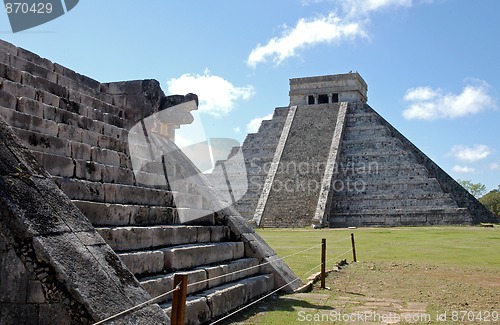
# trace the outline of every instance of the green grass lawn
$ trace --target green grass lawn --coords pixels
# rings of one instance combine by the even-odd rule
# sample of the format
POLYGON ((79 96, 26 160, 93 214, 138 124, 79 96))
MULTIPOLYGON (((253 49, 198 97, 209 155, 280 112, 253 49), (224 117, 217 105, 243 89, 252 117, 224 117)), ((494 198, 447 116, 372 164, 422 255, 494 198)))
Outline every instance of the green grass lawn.
MULTIPOLYGON (((322 243, 321 238, 327 238, 327 260, 345 252, 351 248, 350 234, 354 232, 358 261, 386 261, 409 262, 420 264, 436 264, 444 266, 473 266, 500 269, 500 228, 470 227, 410 227, 406 228, 371 228, 347 229, 261 229, 257 231, 275 251, 279 256, 284 257, 322 243)), ((301 279, 305 279, 304 274, 320 263, 321 248, 320 247, 285 259, 285 261, 301 279)), ((352 261, 352 254, 348 253, 340 258, 352 261)), ((327 269, 334 265, 335 260, 327 265, 327 269)))
MULTIPOLYGON (((354 312, 358 306, 369 304, 389 304, 387 308, 424 308, 419 311, 435 315, 440 311, 457 309, 476 310, 486 309, 500 313, 500 227, 488 228, 478 227, 425 227, 338 229, 259 229, 258 232, 276 252, 302 280, 319 270, 321 246, 296 255, 292 255, 320 244, 323 237, 327 239, 327 260, 332 259, 327 265, 328 270, 342 259, 352 262, 352 252, 337 257, 351 248, 350 233, 355 235, 358 262, 328 276, 327 284, 332 290, 321 290, 316 286, 312 293, 272 296, 230 318, 221 324, 305 324, 298 319, 298 311, 317 312, 328 312, 334 310, 354 312), (388 302, 397 300, 397 305, 388 302)), ((433 320, 430 324, 443 324, 454 323, 449 320, 443 323, 433 320)))

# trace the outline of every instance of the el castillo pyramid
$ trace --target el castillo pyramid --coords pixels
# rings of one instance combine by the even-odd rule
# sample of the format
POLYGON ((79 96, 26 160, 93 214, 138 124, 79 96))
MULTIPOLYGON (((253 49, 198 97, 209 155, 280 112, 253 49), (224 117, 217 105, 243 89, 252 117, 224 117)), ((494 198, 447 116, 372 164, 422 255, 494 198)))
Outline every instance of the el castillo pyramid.
POLYGON ((443 170, 367 104, 367 84, 358 73, 290 79, 290 106, 276 108, 272 119, 263 121, 257 133, 248 134, 241 147, 234 148, 228 160, 220 161, 210 177, 239 213, 258 227, 302 227, 312 225, 316 227, 379 226, 404 226, 466 224, 497 221, 496 217, 443 170), (243 185, 248 189, 241 198, 234 200, 234 192, 241 192, 242 182, 237 180, 243 169, 248 177, 243 185), (237 154, 242 154, 243 160, 230 159, 237 154))

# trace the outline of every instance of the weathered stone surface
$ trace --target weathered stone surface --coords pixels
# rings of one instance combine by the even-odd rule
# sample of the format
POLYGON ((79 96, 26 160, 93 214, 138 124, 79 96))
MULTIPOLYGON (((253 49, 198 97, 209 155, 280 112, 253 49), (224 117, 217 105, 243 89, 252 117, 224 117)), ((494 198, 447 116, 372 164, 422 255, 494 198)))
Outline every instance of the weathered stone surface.
POLYGON ((164 262, 163 260, 164 256, 162 251, 156 250, 152 250, 148 251, 143 251, 127 253, 119 253, 120 258, 132 273, 137 275, 149 273, 158 273, 163 271, 164 266, 164 262))
MULTIPOLYGON (((148 295, 129 271, 125 267, 117 256, 95 231, 91 224, 58 188, 33 158, 27 149, 23 147, 2 119, 0 119, 0 137, 3 143, 0 150, 0 215, 0 232, 4 249, 0 255, 0 260, 8 259, 8 267, 0 267, 1 288, 7 285, 4 279, 15 285, 15 288, 4 288, 9 290, 8 298, 0 296, 0 303, 2 310, 0 315, 2 323, 12 323, 13 317, 19 321, 25 317, 36 322, 41 316, 37 303, 43 301, 44 289, 26 275, 34 268, 44 264, 43 271, 37 271, 36 278, 44 285, 48 285, 48 281, 61 290, 62 299, 68 298, 72 308, 80 308, 83 313, 81 318, 90 317, 94 320, 99 320, 148 299, 148 295), (15 234, 15 245, 25 245, 19 251, 29 255, 18 260, 18 253, 8 247, 5 237, 15 234), (19 299, 14 306, 9 304, 9 299, 19 299), (13 279, 12 275, 25 278, 13 279), (24 296, 13 295, 14 291, 24 296)), ((168 321, 157 305, 154 316, 149 312, 149 319, 163 323, 168 321)), ((52 308, 60 310, 58 319, 67 319, 67 316, 56 301, 52 308)), ((143 317, 135 314, 135 318, 139 320, 143 317)), ((49 322, 44 318, 41 322, 49 322)))
POLYGON ((165 269, 178 269, 191 268, 197 266, 240 258, 243 257, 243 243, 239 242, 228 242, 224 243, 191 244, 162 249, 165 259, 165 269))

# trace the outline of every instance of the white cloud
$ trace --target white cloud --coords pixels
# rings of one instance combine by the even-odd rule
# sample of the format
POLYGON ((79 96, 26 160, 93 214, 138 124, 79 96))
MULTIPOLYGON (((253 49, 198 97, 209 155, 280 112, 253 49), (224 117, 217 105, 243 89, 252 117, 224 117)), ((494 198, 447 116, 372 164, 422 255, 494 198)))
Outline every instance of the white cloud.
POLYGON ((179 94, 194 93, 198 95, 199 101, 199 111, 216 116, 220 116, 225 115, 235 108, 237 101, 242 100, 247 100, 255 94, 253 86, 238 87, 221 77, 213 75, 206 69, 203 75, 195 74, 185 74, 177 78, 172 78, 167 82, 169 94, 179 94))
POLYGON ((268 120, 272 119, 273 114, 270 114, 262 117, 258 117, 253 119, 248 123, 246 127, 248 133, 256 133, 258 130, 263 120, 268 120))
POLYGON ((454 165, 452 169, 454 173, 475 173, 475 169, 467 166, 454 165))
POLYGON ((273 63, 279 64, 289 57, 295 56, 298 50, 321 43, 327 43, 364 36, 365 33, 359 23, 355 22, 346 22, 331 12, 328 16, 309 20, 303 18, 299 20, 294 28, 285 30, 282 36, 273 38, 264 45, 259 44, 250 54, 247 60, 249 66, 254 67, 259 63, 267 62, 270 58, 273 63))
POLYGON ((239 125, 238 127, 234 127, 233 130, 236 134, 239 134, 241 131, 239 125))
POLYGON ((493 152, 487 145, 478 144, 471 147, 469 147, 462 145, 455 145, 451 150, 451 155, 458 159, 462 161, 469 162, 473 162, 485 159, 493 152))
POLYGON ((495 100, 488 93, 488 83, 479 80, 478 85, 467 85, 460 94, 445 93, 439 89, 435 90, 429 87, 419 87, 407 90, 404 99, 411 103, 409 107, 403 111, 403 117, 407 119, 436 120, 434 119, 451 119, 479 113, 484 110, 496 107, 495 100))
MULTIPOLYGON (((307 47, 311 47, 320 44, 326 44, 367 37, 366 26, 369 22, 369 15, 380 10, 396 7, 412 7, 412 0, 345 0, 336 2, 341 4, 343 15, 338 15, 336 10, 329 12, 329 14, 310 19, 300 18, 293 28, 286 28, 280 37, 275 37, 271 39, 264 45, 258 44, 251 52, 247 60, 247 64, 252 67, 256 67, 257 64, 271 61, 276 64, 280 64, 285 60, 290 57, 296 56, 298 51, 307 47)), ((320 0, 302 0, 303 5, 313 4, 323 2, 320 0)))
POLYGON ((343 0, 343 8, 348 17, 354 17, 367 16, 369 13, 393 7, 411 7, 413 3, 412 0, 343 0))

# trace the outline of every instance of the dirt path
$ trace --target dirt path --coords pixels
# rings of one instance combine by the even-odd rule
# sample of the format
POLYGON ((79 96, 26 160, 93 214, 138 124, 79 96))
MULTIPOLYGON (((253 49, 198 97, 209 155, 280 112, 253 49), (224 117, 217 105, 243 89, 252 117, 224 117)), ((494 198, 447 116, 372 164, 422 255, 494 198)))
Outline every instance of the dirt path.
POLYGON ((374 263, 360 262, 345 267, 338 272, 331 273, 328 277, 326 283, 330 290, 322 290, 317 287, 310 293, 305 293, 270 297, 244 313, 244 317, 233 318, 232 322, 243 324, 331 324, 337 323, 358 324, 500 324, 500 273, 494 269, 468 267, 459 269, 453 267, 384 262, 374 263))
POLYGON ((450 323, 491 323, 495 320, 500 324, 500 320, 497 316, 500 311, 500 274, 493 270, 472 267, 459 269, 442 266, 415 265, 410 263, 364 263, 360 262, 344 268, 339 272, 331 273, 327 280, 327 284, 332 290, 327 293, 316 288, 312 293, 296 295, 291 299, 305 299, 311 302, 325 305, 333 308, 336 312, 330 315, 329 321, 342 320, 354 324, 382 324, 410 323, 427 324, 443 324, 445 319, 450 323))

